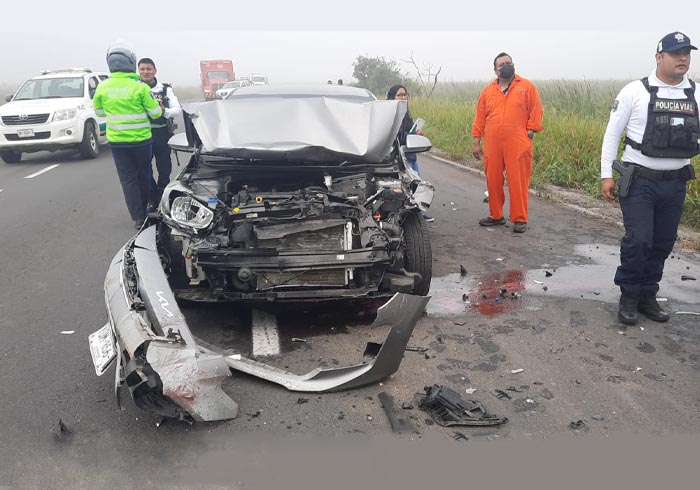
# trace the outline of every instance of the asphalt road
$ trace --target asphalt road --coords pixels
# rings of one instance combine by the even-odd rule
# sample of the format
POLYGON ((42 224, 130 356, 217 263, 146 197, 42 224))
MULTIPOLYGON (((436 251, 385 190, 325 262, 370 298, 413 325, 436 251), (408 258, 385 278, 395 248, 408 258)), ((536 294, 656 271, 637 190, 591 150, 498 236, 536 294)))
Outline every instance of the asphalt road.
MULTIPOLYGON (((0 374, 0 485, 40 488, 92 488, 153 487, 204 488, 201 475, 215 482, 205 488, 245 487, 251 473, 228 474, 243 467, 264 475, 271 460, 301 461, 300 447, 308 448, 311 435, 357 442, 360 447, 369 436, 386 435, 390 441, 421 440, 458 444, 451 439, 457 429, 473 441, 614 437, 621 435, 697 435, 700 428, 700 321, 697 316, 675 315, 667 325, 644 321, 637 326, 623 329, 615 320, 617 293, 612 285, 621 229, 533 197, 529 232, 516 236, 509 227, 481 228, 476 222, 488 212, 483 200, 484 181, 479 177, 423 155, 420 160, 423 176, 437 186, 430 227, 434 252, 432 300, 416 328, 410 346, 427 348, 427 352, 407 352, 399 372, 383 384, 343 393, 309 396, 236 373, 224 386, 240 405, 241 415, 233 421, 194 425, 157 419, 135 408, 129 398, 122 412, 113 403, 113 367, 101 378, 95 377, 86 337, 106 322, 102 285, 109 261, 133 232, 108 148, 96 160, 82 161, 72 152, 28 154, 20 164, 0 164, 0 374), (394 436, 377 396, 383 390, 393 396, 398 407, 430 384, 443 384, 485 404, 488 410, 510 421, 499 428, 440 428, 418 409, 399 409, 422 434, 394 436), (580 419, 586 426, 574 431, 568 425, 580 419), (43 174, 28 176, 59 163, 43 174), (69 432, 59 430, 60 419, 69 432)), ((281 353, 269 361, 301 372, 313 366, 358 361, 368 338, 382 338, 365 326, 372 322, 360 312, 319 310, 287 316, 280 326, 281 353), (291 343, 291 337, 306 338, 306 343, 291 343)), ((670 311, 698 311, 699 281, 681 280, 681 274, 700 278, 700 257, 678 251, 670 259, 660 293, 670 311)), ((207 311, 187 308, 187 316, 230 320, 230 339, 240 339, 240 352, 251 352, 252 336, 239 310, 220 308, 207 311)))

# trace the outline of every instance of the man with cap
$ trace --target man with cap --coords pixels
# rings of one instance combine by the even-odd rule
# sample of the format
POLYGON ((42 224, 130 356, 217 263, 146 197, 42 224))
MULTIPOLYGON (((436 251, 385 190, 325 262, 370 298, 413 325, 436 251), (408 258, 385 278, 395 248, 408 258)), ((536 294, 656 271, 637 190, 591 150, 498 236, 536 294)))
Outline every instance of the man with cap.
POLYGON ((105 116, 107 120, 106 136, 109 142, 129 213, 137 229, 141 228, 146 218, 146 209, 148 198, 149 172, 152 153, 151 144, 151 127, 150 118, 159 118, 162 114, 161 107, 151 94, 149 86, 141 82, 136 72, 136 56, 132 49, 118 41, 108 49, 106 60, 111 74, 109 78, 98 85, 93 101, 95 111, 98 116, 105 116))
POLYGON ((621 242, 620 265, 617 269, 614 280, 621 290, 618 318, 623 324, 634 325, 639 321, 638 312, 657 322, 667 322, 670 315, 660 308, 656 298, 666 259, 673 248, 684 205, 687 181, 695 178, 690 158, 700 153, 699 138, 698 95, 695 83, 687 78, 691 57, 691 50, 697 49, 686 35, 680 32, 673 32, 663 37, 658 44, 655 55, 656 67, 647 77, 630 83, 623 88, 613 103, 609 121, 603 142, 601 160, 601 190, 604 197, 611 201, 615 199, 615 182, 613 178, 613 163, 616 158, 621 137, 626 132, 622 161, 614 165, 620 174, 618 195, 626 233, 621 242))

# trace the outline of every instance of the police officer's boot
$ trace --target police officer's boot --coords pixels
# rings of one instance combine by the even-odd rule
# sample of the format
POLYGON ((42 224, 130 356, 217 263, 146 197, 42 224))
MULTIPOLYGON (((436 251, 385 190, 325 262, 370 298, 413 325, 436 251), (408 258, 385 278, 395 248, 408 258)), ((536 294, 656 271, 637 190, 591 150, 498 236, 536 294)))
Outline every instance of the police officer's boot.
POLYGON ((657 302, 655 294, 642 294, 639 299, 637 310, 651 320, 658 322, 667 322, 671 316, 661 308, 657 302))
POLYGON ((619 321, 627 325, 634 325, 639 321, 638 310, 638 298, 621 295, 619 305, 618 317, 619 321))

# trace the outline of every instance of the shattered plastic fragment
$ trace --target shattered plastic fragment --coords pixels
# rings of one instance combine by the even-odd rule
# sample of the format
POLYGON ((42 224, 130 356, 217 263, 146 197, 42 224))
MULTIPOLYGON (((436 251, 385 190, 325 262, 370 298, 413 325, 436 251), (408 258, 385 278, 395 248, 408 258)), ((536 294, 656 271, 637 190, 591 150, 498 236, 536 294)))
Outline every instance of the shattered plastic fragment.
POLYGON ((574 422, 575 421, 570 422, 569 427, 575 430, 577 430, 585 428, 586 426, 585 422, 583 420, 579 420, 574 422))
POLYGON ((545 277, 551 277, 553 274, 551 272, 547 271, 545 271, 545 277))
POLYGON ((476 389, 471 387, 469 388, 468 388, 464 391, 468 394, 473 394, 476 390, 476 389))
POLYGON ((514 374, 518 374, 524 372, 524 369, 522 368, 518 368, 520 369, 515 369, 511 370, 511 373, 514 374))
POLYGON ((543 281, 533 280, 534 283, 538 285, 542 285, 545 283, 541 282, 543 281))
POLYGON ((70 335, 76 332, 73 330, 68 330, 66 331, 61 331, 60 334, 66 335, 70 335))
POLYGON ((700 316, 700 313, 691 311, 678 311, 674 313, 678 315, 689 315, 700 316))
POLYGON ((687 275, 682 275, 681 278, 682 281, 686 281, 691 280, 693 281, 698 280, 695 277, 687 275))
POLYGON ((293 343, 294 342, 306 343, 307 341, 306 339, 298 338, 294 337, 291 339, 293 343))

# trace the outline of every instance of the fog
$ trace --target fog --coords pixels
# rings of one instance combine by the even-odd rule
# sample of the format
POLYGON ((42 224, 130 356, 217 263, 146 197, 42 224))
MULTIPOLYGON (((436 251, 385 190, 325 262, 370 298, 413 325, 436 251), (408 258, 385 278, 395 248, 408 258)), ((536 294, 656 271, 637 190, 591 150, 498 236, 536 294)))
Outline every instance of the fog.
MULTIPOLYGON (((2 41, 0 48, 0 85, 15 85, 47 68, 86 67, 106 71, 105 53, 109 44, 119 38, 131 43, 138 57, 150 56, 157 62, 159 79, 178 85, 192 86, 199 84, 199 59, 233 59, 236 75, 264 72, 272 83, 320 83, 341 78, 352 83, 353 62, 359 55, 380 56, 397 61, 404 72, 415 76, 415 70, 407 61, 412 55, 419 64, 441 69, 440 81, 486 80, 493 76, 492 61, 496 54, 504 50, 513 56, 519 74, 532 79, 628 79, 646 76, 653 68, 656 43, 665 33, 681 30, 697 45, 700 40, 700 3, 693 2, 664 15, 652 2, 606 2, 594 0, 573 6, 558 2, 535 1, 525 4, 508 0, 487 5, 460 5, 440 0, 429 2, 333 2, 329 1, 263 2, 230 5, 219 2, 135 2, 128 0, 110 3, 76 1, 65 4, 37 0, 28 5, 3 4, 2 41), (25 12, 29 8, 42 15, 25 12)), ((690 72, 700 72, 700 61, 697 56, 690 72)))

